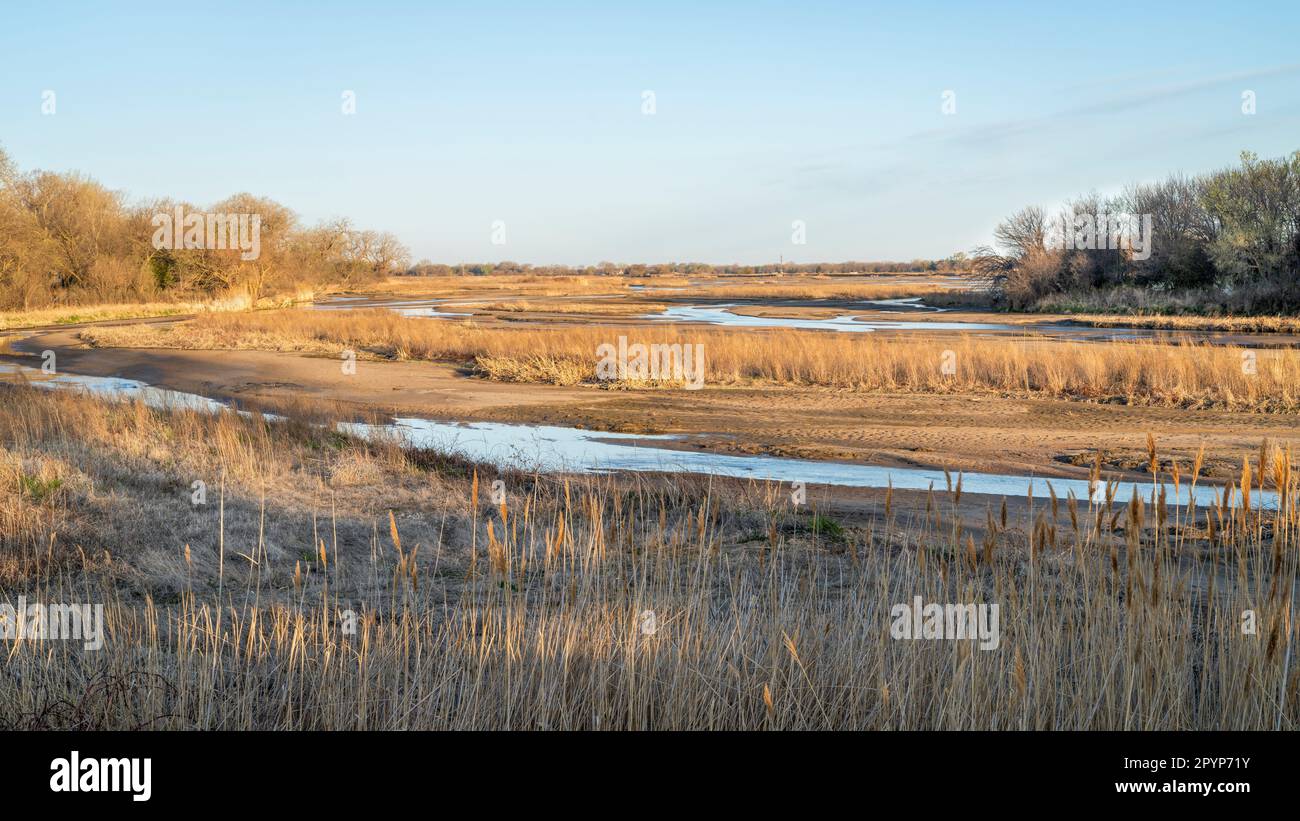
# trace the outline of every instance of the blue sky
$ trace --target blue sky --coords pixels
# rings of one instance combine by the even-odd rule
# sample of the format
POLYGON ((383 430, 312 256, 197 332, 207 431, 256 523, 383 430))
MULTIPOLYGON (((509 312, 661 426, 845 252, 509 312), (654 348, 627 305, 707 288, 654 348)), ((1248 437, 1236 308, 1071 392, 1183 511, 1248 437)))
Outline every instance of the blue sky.
POLYGON ((399 234, 416 259, 549 263, 830 261, 944 256, 986 241, 1000 217, 1027 203, 1051 205, 1085 191, 1113 192, 1129 182, 1223 167, 1245 148, 1270 157, 1300 149, 1300 2, 1152 2, 1133 5, 1016 3, 511 3, 260 3, 81 4, 6 0, 0 31, 0 143, 22 169, 80 170, 134 197, 175 196, 202 206, 244 189, 294 207, 306 223, 337 216, 399 234), (356 92, 356 115, 340 112, 344 89, 356 92), (492 245, 492 222, 505 222, 506 245, 492 245), (1241 113, 1244 90, 1255 91, 1256 114, 1241 113), (42 114, 43 91, 55 91, 56 114, 42 114), (806 245, 791 243, 794 220, 806 225, 806 245), (942 94, 955 93, 956 114, 942 113, 942 94), (642 113, 644 91, 654 91, 655 114, 642 113))

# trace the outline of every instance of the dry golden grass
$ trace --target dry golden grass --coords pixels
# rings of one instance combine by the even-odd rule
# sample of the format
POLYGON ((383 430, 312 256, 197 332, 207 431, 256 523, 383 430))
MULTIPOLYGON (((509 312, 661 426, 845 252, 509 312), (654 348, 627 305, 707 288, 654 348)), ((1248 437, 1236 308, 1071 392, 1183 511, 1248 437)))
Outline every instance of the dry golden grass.
POLYGON ((643 284, 646 280, 629 279, 619 276, 550 276, 524 275, 391 277, 371 288, 366 289, 367 293, 398 295, 459 296, 481 292, 501 291, 540 297, 626 293, 630 284, 643 284))
POLYGON ((0 330, 122 319, 133 318, 170 316, 196 312, 204 308, 200 303, 160 303, 105 304, 97 305, 72 306, 0 313, 0 330))
POLYGON ((471 303, 456 303, 448 307, 458 311, 486 311, 514 313, 590 314, 595 315, 637 315, 663 312, 667 306, 663 304, 638 302, 630 303, 609 300, 584 302, 574 301, 562 301, 512 300, 506 301, 471 303))
POLYGON ((1265 449, 1246 483, 1283 490, 1280 509, 1180 509, 1161 502, 1042 503, 1018 521, 991 513, 982 533, 950 517, 961 483, 910 517, 888 507, 884 517, 844 528, 790 509, 786 492, 755 485, 722 492, 702 479, 543 478, 505 474, 507 502, 488 502, 489 473, 437 454, 351 440, 305 424, 162 411, 22 388, 0 389, 0 600, 103 603, 107 627, 103 650, 85 650, 79 641, 7 640, 0 680, 0 725, 25 729, 1206 729, 1295 729, 1300 720, 1290 607, 1297 567, 1297 473, 1292 455, 1265 449), (917 596, 928 602, 998 604, 1001 644, 986 652, 968 641, 890 639, 891 607, 917 596), (212 478, 207 505, 190 505, 191 481, 212 478), (367 484, 333 482, 363 465, 367 484), (1256 614, 1257 634, 1241 630, 1245 610, 1256 614))
POLYGON ((1099 327, 1130 327, 1182 331, 1216 331, 1240 333, 1300 333, 1300 317, 1277 316, 1164 316, 1073 314, 1067 317, 1069 321, 1099 327))
MULTIPOLYGON (((254 307, 249 297, 242 292, 203 301, 154 302, 99 304, 54 307, 21 311, 0 312, 0 331, 54 325, 73 325, 85 323, 206 313, 244 311, 254 307)), ((263 298, 255 305, 259 309, 281 308, 312 301, 316 292, 306 288, 272 297, 263 298)))
POLYGON ((723 299, 809 299, 876 300, 903 298, 935 294, 948 293, 952 290, 937 284, 804 282, 790 284, 768 281, 736 285, 730 284, 688 289, 674 294, 686 297, 701 297, 723 299))
POLYGON ((632 286, 679 289, 674 295, 725 298, 847 299, 882 299, 952 293, 952 288, 930 283, 916 282, 884 276, 873 282, 845 282, 836 277, 821 275, 792 275, 752 278, 701 275, 692 277, 658 276, 645 278, 613 276, 490 275, 473 276, 392 277, 368 290, 373 293, 438 297, 471 295, 477 292, 499 292, 535 297, 579 296, 629 293, 632 286))
POLYGON ((471 363, 491 379, 567 384, 595 382, 596 348, 625 334, 631 342, 704 344, 706 353, 705 385, 769 383, 824 386, 869 391, 943 393, 984 392, 1177 407, 1242 409, 1269 412, 1293 412, 1300 407, 1300 352, 1289 350, 1246 351, 1235 347, 1145 342, 1088 343, 1024 339, 957 337, 946 339, 786 330, 748 332, 687 326, 655 325, 641 328, 569 327, 552 329, 480 327, 471 322, 404 318, 383 310, 322 312, 290 311, 210 315, 170 328, 143 326, 87 329, 81 337, 94 345, 211 349, 234 348, 337 353, 348 348, 379 357, 471 363), (944 363, 951 362, 956 372, 944 374, 944 363), (1253 374, 1242 364, 1253 356, 1253 374))

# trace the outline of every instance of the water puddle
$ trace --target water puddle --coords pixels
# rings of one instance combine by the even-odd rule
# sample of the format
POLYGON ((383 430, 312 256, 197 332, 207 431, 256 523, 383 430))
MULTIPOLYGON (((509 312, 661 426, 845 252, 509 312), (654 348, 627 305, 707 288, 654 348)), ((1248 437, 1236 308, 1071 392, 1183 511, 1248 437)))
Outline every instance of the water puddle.
MULTIPOLYGON (((1086 342, 1120 342, 1159 341, 1172 337, 1188 337, 1207 344, 1240 344, 1240 339, 1226 338, 1212 332, 1190 331, 1171 332, 1120 326, 1103 328, 1078 325, 1052 324, 1048 325, 992 323, 957 321, 902 321, 868 318, 859 313, 849 313, 825 319, 764 316, 751 316, 734 313, 728 309, 748 306, 737 302, 707 306, 672 306, 660 313, 642 315, 638 318, 661 322, 690 322, 745 329, 756 328, 785 328, 857 333, 880 331, 952 331, 1028 333, 1086 342)), ((877 305, 893 311, 944 312, 949 310, 923 304, 920 297, 885 300, 864 300, 862 304, 877 305)), ((1258 334, 1254 338, 1263 341, 1270 335, 1258 334)))
MULTIPOLYGON (((899 468, 761 456, 742 456, 660 447, 654 442, 683 441, 682 436, 615 433, 563 427, 482 422, 462 423, 403 417, 390 424, 340 423, 339 430, 367 438, 397 438, 412 446, 430 448, 462 456, 473 461, 529 471, 587 473, 619 471, 707 474, 777 482, 823 484, 847 487, 946 491, 948 479, 942 470, 899 468)), ((46 375, 36 368, 0 363, 0 377, 21 375, 33 386, 46 389, 83 390, 98 396, 145 402, 149 407, 216 412, 233 409, 229 405, 204 396, 155 387, 136 380, 68 374, 46 375)), ((963 493, 1048 498, 1053 490, 1063 500, 1070 492, 1086 502, 1093 489, 1086 480, 978 473, 961 474, 963 493)), ((1198 506, 1218 505, 1220 490, 1213 486, 1197 486, 1194 497, 1186 483, 1176 493, 1171 484, 1164 487, 1169 503, 1187 504, 1191 497, 1198 506)), ((1153 487, 1151 482, 1121 482, 1116 489, 1115 503, 1126 503, 1135 493, 1150 500, 1153 487)), ((1268 491, 1255 495, 1266 507, 1277 507, 1277 493, 1268 491)))
POLYGON ((925 311, 939 313, 948 311, 950 309, 925 304, 922 297, 909 297, 907 298, 900 298, 877 300, 864 300, 862 304, 867 304, 886 307, 886 308, 907 311, 925 311))
POLYGON ((421 307, 395 307, 390 309, 403 316, 408 317, 439 318, 460 318, 473 316, 473 312, 445 312, 431 306, 423 306, 421 307))
MULTIPOLYGON (((490 423, 457 423, 398 417, 393 425, 377 426, 350 424, 343 427, 360 436, 399 434, 408 444, 454 453, 474 461, 531 471, 586 473, 618 471, 709 474, 766 481, 815 483, 848 487, 946 491, 948 478, 942 470, 899 468, 761 456, 739 456, 659 447, 645 442, 682 440, 680 436, 612 433, 561 427, 490 423)), ((1087 479, 1066 479, 980 473, 961 474, 963 493, 1049 499, 1053 490, 1061 500, 1071 493, 1086 503, 1093 490, 1087 479)), ((1114 498, 1116 504, 1127 503, 1135 493, 1149 501, 1153 487, 1151 482, 1120 482, 1114 498)), ((1198 506, 1218 505, 1220 490, 1212 486, 1197 486, 1194 498, 1198 506)), ((1164 486, 1169 504, 1187 505, 1191 489, 1184 482, 1177 493, 1171 484, 1164 486)), ((1266 506, 1276 506, 1276 493, 1265 492, 1260 498, 1266 506)))
POLYGON ((377 308, 385 308, 406 317, 445 318, 471 317, 473 313, 447 312, 436 307, 448 301, 444 299, 378 300, 369 297, 337 297, 325 302, 312 303, 310 310, 351 310, 377 308))
POLYGON ((660 313, 643 315, 639 318, 676 322, 696 322, 738 328, 783 328, 825 330, 841 332, 872 332, 878 330, 1016 331, 1022 329, 1011 325, 991 323, 869 320, 858 320, 859 314, 846 314, 826 319, 753 316, 737 314, 726 309, 739 306, 731 303, 711 306, 673 306, 660 313))
POLYGON ((140 381, 113 377, 100 377, 70 374, 49 375, 36 368, 0 363, 0 377, 22 375, 31 386, 44 389, 79 389, 94 395, 127 400, 140 400, 150 407, 161 409, 177 409, 216 412, 229 409, 226 404, 204 396, 154 387, 140 381))

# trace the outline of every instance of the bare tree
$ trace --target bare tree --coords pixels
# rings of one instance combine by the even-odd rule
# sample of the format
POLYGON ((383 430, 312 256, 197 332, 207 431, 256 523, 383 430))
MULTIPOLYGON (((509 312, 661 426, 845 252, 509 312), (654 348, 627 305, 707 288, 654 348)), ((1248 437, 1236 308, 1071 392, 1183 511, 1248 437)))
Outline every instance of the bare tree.
POLYGON ((242 215, 257 219, 257 252, 254 258, 246 259, 247 251, 237 246, 223 249, 206 249, 213 265, 207 271, 228 289, 235 288, 243 290, 254 306, 286 272, 297 217, 292 210, 268 198, 258 197, 248 193, 240 193, 215 204, 210 210, 215 214, 242 215))
POLYGON ((1038 206, 1031 206, 1022 209, 1003 222, 999 224, 994 233, 997 244, 1006 254, 1016 257, 1021 257, 1032 252, 1045 249, 1048 229, 1048 223, 1045 210, 1038 206))

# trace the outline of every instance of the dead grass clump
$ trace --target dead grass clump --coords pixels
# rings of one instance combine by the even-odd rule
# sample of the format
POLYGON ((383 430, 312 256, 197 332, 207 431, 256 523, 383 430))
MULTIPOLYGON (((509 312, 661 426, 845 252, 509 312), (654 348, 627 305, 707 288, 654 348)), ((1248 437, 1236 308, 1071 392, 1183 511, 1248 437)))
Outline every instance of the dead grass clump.
POLYGON ((383 479, 383 471, 373 458, 366 454, 350 451, 332 462, 329 473, 329 482, 331 487, 372 486, 380 484, 383 479))
POLYGON ((592 381, 592 368, 571 358, 540 356, 517 357, 503 356, 480 356, 475 358, 476 371, 494 380, 508 382, 539 383, 561 385, 573 385, 592 381))
POLYGON ((704 384, 792 384, 874 391, 934 393, 994 393, 1174 407, 1290 412, 1300 409, 1300 352, 1288 349, 1252 350, 1180 340, 1170 343, 1150 341, 1082 342, 964 336, 947 339, 777 329, 757 332, 665 324, 630 329, 595 326, 552 328, 485 328, 474 323, 401 317, 385 310, 321 312, 292 311, 211 315, 166 330, 146 326, 86 330, 81 338, 98 345, 263 349, 337 353, 348 348, 368 356, 466 363, 490 379, 561 384, 596 383, 597 349, 623 335, 643 344, 702 344, 706 350, 704 384))

